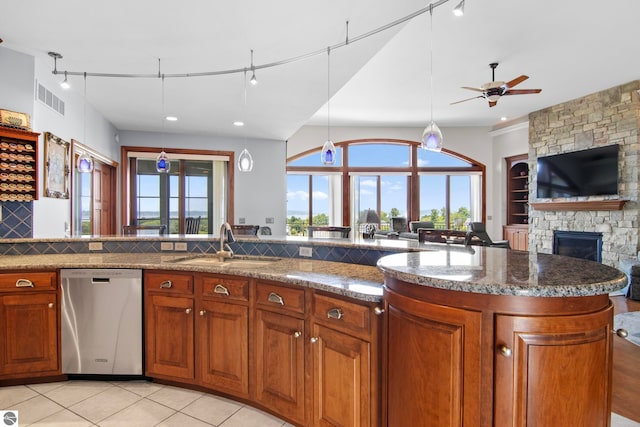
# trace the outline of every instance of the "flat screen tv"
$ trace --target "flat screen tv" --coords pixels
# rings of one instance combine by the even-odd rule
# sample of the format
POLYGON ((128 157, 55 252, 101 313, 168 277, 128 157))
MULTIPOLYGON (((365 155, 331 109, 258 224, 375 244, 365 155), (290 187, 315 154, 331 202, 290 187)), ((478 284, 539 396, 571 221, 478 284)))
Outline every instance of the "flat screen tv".
POLYGON ((618 145, 607 146, 541 157, 537 161, 537 198, 547 198, 585 196, 606 195, 618 195, 618 145))

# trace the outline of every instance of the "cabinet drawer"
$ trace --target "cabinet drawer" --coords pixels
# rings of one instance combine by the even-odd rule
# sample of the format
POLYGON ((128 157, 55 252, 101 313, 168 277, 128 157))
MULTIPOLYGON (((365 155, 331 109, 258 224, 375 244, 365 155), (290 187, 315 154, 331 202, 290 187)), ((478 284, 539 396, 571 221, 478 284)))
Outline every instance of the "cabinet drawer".
POLYGON ((249 301, 249 281, 245 280, 215 275, 200 275, 199 279, 202 285, 202 297, 227 300, 244 301, 249 301))
POLYGON ((368 306, 348 301, 338 298, 317 294, 313 294, 313 315, 318 322, 341 327, 349 329, 368 333, 370 328, 370 310, 368 306))
POLYGON ((271 284, 263 282, 256 282, 256 304, 260 306, 282 311, 298 313, 304 313, 304 289, 290 288, 271 284))
POLYGON ((37 289, 42 290, 55 290, 57 285, 57 276, 56 272, 30 272, 7 273, 0 274, 0 291, 17 291, 21 290, 26 291, 37 289))
POLYGON ((182 274, 174 272, 146 272, 144 276, 144 287, 145 291, 151 291, 155 293, 182 294, 193 294, 193 278, 192 274, 182 274))

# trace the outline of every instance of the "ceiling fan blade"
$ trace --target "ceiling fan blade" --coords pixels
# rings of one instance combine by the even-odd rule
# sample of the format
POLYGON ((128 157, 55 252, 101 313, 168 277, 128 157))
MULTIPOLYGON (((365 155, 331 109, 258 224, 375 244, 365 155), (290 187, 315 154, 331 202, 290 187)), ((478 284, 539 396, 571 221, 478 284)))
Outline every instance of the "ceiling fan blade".
POLYGON ((466 87, 461 87, 461 88, 474 91, 480 92, 484 92, 484 89, 480 88, 470 87, 468 87, 464 86, 466 87))
POLYGON ((475 99, 479 98, 483 98, 483 96, 477 96, 475 97, 469 98, 454 102, 453 102, 449 105, 452 105, 464 102, 475 99))
POLYGON ((497 101, 489 101, 489 107, 493 107, 497 105, 497 101))
POLYGON ((522 89, 518 90, 508 90, 502 95, 514 95, 531 94, 535 94, 540 93, 542 89, 522 89))
POLYGON ((506 87, 510 88, 514 87, 519 84, 525 80, 529 78, 529 77, 525 75, 522 75, 506 83, 506 87))

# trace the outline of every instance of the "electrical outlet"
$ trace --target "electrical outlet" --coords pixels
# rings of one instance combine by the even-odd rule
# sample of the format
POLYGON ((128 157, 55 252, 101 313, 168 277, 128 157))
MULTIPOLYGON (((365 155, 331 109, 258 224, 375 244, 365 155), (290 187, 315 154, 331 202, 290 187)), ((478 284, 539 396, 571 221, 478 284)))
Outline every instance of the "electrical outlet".
POLYGON ((172 251, 174 248, 173 242, 161 242, 161 251, 172 251))
POLYGON ((187 251, 187 242, 175 242, 175 250, 178 251, 187 251))
POLYGON ((266 218, 265 219, 265 223, 268 224, 274 224, 274 218, 272 217, 268 217, 266 218))
POLYGON ((312 248, 310 247, 300 247, 299 250, 299 255, 303 257, 312 257, 312 248))
POLYGON ((101 251, 103 250, 103 246, 102 242, 89 242, 89 250, 92 251, 101 251))

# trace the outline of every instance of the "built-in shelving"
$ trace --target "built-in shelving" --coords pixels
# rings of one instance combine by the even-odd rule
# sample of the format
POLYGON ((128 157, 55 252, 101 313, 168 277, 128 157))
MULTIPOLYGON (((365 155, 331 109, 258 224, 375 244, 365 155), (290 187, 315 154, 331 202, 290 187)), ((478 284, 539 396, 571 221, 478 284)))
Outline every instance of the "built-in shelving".
POLYGON ((13 201, 27 202, 38 199, 37 186, 37 144, 39 134, 31 132, 0 126, 0 202, 13 201))

